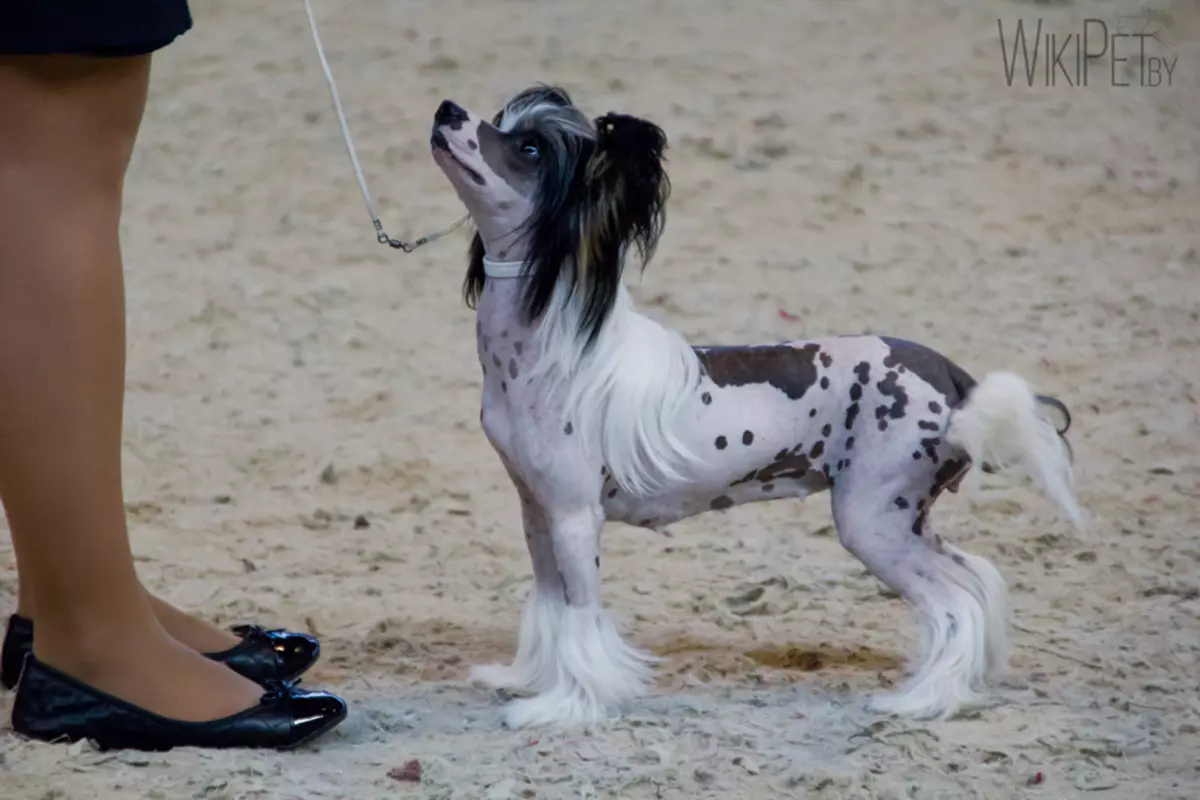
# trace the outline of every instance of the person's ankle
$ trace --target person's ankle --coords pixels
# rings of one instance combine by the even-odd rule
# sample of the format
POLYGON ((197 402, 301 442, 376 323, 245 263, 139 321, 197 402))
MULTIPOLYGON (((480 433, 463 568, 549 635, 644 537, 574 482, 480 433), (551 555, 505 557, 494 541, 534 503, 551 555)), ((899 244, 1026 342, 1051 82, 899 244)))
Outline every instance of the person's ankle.
POLYGON ((139 658, 154 647, 156 639, 167 635, 152 616, 140 621, 123 621, 119 624, 112 624, 108 620, 70 617, 58 620, 41 619, 37 624, 33 652, 40 661, 82 680, 89 675, 106 672, 131 658, 139 658))

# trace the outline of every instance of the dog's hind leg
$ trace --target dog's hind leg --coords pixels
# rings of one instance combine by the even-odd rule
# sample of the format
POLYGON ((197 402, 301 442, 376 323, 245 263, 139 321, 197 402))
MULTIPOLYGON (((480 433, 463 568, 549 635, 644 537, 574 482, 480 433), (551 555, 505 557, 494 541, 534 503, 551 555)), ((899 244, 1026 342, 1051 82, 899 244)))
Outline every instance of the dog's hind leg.
POLYGON ((600 604, 600 535, 604 522, 603 511, 597 506, 567 511, 545 511, 557 567, 558 591, 563 603, 549 683, 541 685, 538 696, 513 701, 505 713, 505 723, 512 728, 548 724, 564 725, 597 722, 647 690, 654 658, 631 647, 623 641, 613 621, 600 604))
POLYGON ((1002 668, 1007 656, 1007 594, 1002 577, 990 562, 944 544, 932 532, 925 516, 940 489, 960 478, 966 462, 947 460, 935 476, 924 470, 891 472, 901 477, 882 483, 873 475, 843 474, 833 490, 833 513, 841 542, 878 578, 901 595, 915 612, 920 632, 919 653, 905 682, 892 692, 873 697, 867 706, 872 711, 921 718, 949 717, 964 707, 985 703, 985 682, 1002 668))
POLYGON ((532 560, 534 579, 524 606, 518 637, 517 652, 511 665, 497 664, 476 666, 468 673, 470 682, 519 694, 537 694, 555 685, 557 665, 556 649, 562 614, 566 606, 549 528, 543 512, 515 478, 518 485, 526 543, 532 560))

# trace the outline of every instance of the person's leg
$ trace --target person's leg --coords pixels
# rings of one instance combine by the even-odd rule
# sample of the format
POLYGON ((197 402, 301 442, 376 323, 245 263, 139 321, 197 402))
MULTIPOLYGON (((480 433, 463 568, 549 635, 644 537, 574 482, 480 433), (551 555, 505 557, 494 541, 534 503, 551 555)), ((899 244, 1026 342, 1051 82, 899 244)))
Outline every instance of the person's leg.
POLYGON ((181 720, 215 719, 257 705, 261 688, 173 639, 161 625, 135 573, 126 530, 120 468, 124 382, 124 301, 119 226, 124 175, 140 123, 149 79, 149 57, 104 60, 51 56, 0 58, 0 251, 0 494, 11 529, 26 596, 36 620, 35 656, 40 660, 102 690, 154 712, 181 720))
MULTIPOLYGON (((179 642, 201 653, 220 653, 237 645, 241 640, 232 633, 186 613, 163 600, 147 592, 147 598, 153 612, 168 633, 179 642)), ((16 614, 29 620, 36 620, 33 604, 32 577, 27 574, 20 576, 18 584, 18 598, 16 614)))

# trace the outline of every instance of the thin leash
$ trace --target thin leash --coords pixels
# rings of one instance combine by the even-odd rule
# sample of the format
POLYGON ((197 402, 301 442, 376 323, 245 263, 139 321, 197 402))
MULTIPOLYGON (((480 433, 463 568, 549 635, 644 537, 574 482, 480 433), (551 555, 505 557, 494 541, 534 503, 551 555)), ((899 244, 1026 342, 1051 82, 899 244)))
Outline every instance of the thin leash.
POLYGON ((389 236, 384 230, 379 217, 375 210, 351 137, 332 73, 326 58, 319 36, 310 0, 304 0, 311 32, 342 132, 348 153, 379 243, 410 253, 419 247, 443 237, 456 229, 469 219, 468 214, 449 227, 407 243, 389 236))

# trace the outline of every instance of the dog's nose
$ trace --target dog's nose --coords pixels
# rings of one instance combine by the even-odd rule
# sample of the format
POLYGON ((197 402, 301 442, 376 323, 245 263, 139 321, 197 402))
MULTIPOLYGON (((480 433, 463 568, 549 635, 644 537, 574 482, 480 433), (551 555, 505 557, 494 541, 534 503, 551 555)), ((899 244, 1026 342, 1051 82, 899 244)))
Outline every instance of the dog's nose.
POLYGON ((468 113, 458 105, 452 101, 447 99, 442 102, 435 114, 435 124, 440 125, 447 125, 456 130, 465 122, 469 119, 468 113))

